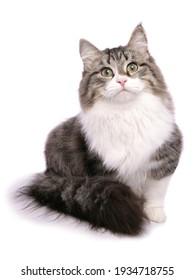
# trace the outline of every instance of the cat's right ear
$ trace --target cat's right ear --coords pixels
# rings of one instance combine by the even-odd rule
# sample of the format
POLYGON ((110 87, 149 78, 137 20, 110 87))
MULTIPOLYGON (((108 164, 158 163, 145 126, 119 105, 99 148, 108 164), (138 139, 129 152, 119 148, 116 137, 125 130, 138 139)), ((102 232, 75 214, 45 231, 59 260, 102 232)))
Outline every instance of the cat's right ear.
POLYGON ((92 66, 95 59, 101 56, 101 51, 99 50, 92 44, 88 41, 84 39, 80 39, 79 49, 80 51, 80 55, 82 59, 84 66, 85 70, 90 70, 91 66, 92 66))

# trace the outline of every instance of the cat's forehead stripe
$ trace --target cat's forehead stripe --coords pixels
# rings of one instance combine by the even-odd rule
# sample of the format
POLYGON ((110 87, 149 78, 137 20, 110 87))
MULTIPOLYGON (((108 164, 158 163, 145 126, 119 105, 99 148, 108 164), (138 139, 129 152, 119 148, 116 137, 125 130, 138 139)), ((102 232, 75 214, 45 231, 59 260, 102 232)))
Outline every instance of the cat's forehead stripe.
POLYGON ((125 60, 128 60, 128 56, 125 52, 124 48, 123 47, 119 47, 117 48, 109 49, 105 49, 104 52, 107 56, 107 61, 110 65, 111 61, 111 59, 114 60, 122 60, 120 59, 125 58, 125 60))

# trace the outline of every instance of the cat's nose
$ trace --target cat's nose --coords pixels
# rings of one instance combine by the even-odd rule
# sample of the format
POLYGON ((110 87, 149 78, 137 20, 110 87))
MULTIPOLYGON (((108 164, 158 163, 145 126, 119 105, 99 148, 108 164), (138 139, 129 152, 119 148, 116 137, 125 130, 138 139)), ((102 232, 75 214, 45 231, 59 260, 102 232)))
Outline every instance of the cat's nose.
POLYGON ((127 78, 123 77, 124 78, 120 78, 116 81, 121 84, 122 87, 124 87, 126 82, 127 82, 127 78))

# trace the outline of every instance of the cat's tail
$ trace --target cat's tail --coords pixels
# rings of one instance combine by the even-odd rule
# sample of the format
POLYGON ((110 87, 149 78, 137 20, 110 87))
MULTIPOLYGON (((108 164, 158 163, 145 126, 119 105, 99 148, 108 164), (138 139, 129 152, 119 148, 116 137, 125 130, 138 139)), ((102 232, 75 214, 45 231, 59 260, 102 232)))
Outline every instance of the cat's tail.
POLYGON ((45 206, 50 209, 58 212, 73 216, 79 219, 87 222, 94 228, 104 228, 109 230, 114 233, 133 235, 138 235, 142 233, 147 222, 147 218, 143 210, 143 201, 134 194, 129 187, 125 185, 105 177, 62 177, 48 173, 41 174, 38 174, 29 186, 22 187, 19 191, 19 195, 25 198, 26 197, 33 199, 36 205, 41 206, 45 206))

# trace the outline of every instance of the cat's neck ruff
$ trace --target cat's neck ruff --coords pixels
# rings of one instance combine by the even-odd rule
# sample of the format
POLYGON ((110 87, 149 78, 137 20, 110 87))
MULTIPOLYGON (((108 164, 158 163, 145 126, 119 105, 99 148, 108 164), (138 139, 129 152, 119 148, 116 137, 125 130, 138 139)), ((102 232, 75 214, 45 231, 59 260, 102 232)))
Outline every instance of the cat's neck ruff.
POLYGON ((80 120, 83 132, 88 142, 90 149, 98 154, 102 159, 107 168, 117 170, 122 177, 139 171, 140 169, 149 168, 149 161, 154 152, 169 138, 174 126, 174 114, 167 108, 159 97, 150 93, 144 92, 134 100, 125 104, 116 104, 106 101, 101 100, 96 103, 87 111, 80 114, 80 120))

